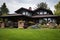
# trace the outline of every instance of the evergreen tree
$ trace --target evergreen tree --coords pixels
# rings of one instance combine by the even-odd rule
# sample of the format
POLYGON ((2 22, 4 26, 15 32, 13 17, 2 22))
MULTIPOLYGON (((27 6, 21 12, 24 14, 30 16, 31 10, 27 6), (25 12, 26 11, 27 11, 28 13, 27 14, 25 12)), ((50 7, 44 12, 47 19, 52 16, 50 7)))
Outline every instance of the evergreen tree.
POLYGON ((1 7, 1 11, 2 15, 7 14, 8 14, 9 11, 8 8, 7 8, 5 3, 3 3, 3 5, 1 7))

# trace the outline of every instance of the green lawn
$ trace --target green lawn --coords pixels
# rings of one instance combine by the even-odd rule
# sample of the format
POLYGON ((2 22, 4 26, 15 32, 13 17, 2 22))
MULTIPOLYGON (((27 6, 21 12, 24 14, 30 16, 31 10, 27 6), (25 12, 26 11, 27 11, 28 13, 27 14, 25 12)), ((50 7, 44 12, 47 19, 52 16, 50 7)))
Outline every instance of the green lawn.
POLYGON ((0 29, 0 40, 60 40, 60 29, 0 29))

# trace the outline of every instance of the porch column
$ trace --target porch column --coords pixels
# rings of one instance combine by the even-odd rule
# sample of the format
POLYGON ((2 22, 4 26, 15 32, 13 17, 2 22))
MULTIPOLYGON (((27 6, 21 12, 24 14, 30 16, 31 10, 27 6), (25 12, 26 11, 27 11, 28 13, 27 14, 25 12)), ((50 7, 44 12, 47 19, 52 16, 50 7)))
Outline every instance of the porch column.
POLYGON ((49 22, 47 17, 47 24, 49 22))
POLYGON ((20 21, 18 21, 18 28, 24 28, 24 22, 20 21))

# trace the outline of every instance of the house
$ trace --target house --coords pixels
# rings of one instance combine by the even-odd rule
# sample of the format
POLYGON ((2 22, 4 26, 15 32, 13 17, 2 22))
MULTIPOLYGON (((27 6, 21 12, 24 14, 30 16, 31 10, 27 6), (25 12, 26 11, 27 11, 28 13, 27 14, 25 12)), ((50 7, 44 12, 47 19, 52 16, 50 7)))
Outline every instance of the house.
MULTIPOLYGON (((60 22, 57 21, 60 20, 60 16, 54 15, 51 10, 47 9, 40 8, 33 10, 32 9, 30 6, 29 9, 23 8, 21 8, 15 11, 15 14, 9 14, 4 16, 0 16, 0 20, 1 18, 0 22, 0 26, 1 28, 8 27, 21 28, 26 28, 32 25, 34 25, 38 23, 41 24, 44 20, 45 23, 52 22, 59 24, 60 24, 60 22)), ((44 24, 44 23, 43 22, 43 24, 44 24)))

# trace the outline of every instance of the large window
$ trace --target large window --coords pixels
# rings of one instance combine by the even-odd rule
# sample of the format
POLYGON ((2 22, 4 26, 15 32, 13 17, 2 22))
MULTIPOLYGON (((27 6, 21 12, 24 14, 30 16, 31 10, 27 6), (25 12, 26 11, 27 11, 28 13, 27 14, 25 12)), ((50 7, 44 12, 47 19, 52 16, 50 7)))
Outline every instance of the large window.
POLYGON ((47 21, 43 19, 40 19, 39 22, 41 24, 46 24, 47 21))
POLYGON ((49 19, 45 18, 43 19, 49 22, 56 22, 56 20, 51 18, 47 18, 49 19))
POLYGON ((44 19, 39 19, 39 23, 41 24, 44 23, 42 24, 49 22, 57 23, 56 22, 56 20, 51 18, 46 19, 48 18, 46 18, 42 18, 44 19))
POLYGON ((5 27, 12 27, 17 28, 18 24, 18 22, 8 21, 5 23, 5 27))
POLYGON ((45 20, 49 22, 52 22, 51 18, 42 18, 45 20))

